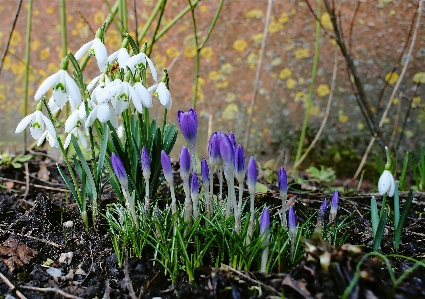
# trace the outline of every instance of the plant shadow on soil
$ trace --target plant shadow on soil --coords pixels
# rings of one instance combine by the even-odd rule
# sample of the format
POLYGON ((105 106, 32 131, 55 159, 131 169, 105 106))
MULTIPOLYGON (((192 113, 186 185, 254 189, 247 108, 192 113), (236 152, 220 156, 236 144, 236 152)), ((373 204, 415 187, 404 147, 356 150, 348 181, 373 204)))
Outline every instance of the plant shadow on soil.
MULTIPOLYGON (((97 231, 91 228, 86 232, 75 204, 65 204, 67 194, 59 189, 66 189, 57 171, 55 163, 38 159, 29 163, 29 191, 25 198, 25 173, 24 169, 0 168, 1 185, 9 182, 0 194, 0 271, 16 289, 12 291, 4 280, 0 280, 0 299, 9 294, 17 298, 16 288, 28 298, 97 298, 130 298, 123 268, 119 268, 105 224, 106 220, 100 219, 97 231), (71 259, 59 262, 61 255, 70 251, 73 255, 71 259), (62 223, 71 220, 75 223, 71 228, 63 228, 62 223), (49 173, 46 179, 39 179, 41 169, 49 173), (45 265, 50 258, 51 265, 45 265)), ((136 295, 140 298, 268 298, 272 295, 279 299, 283 291, 285 298, 339 298, 354 276, 357 263, 365 253, 354 253, 350 246, 333 247, 321 240, 312 240, 313 251, 308 253, 301 263, 288 273, 269 273, 237 271, 225 266, 215 269, 208 265, 195 270, 195 282, 188 282, 187 276, 182 273, 174 287, 162 267, 152 261, 153 254, 148 249, 141 259, 132 258, 128 259, 128 273, 136 295), (326 271, 321 267, 320 258, 324 252, 330 253, 332 267, 326 271)), ((372 238, 369 212, 370 194, 363 193, 347 194, 340 196, 339 219, 349 216, 350 225, 339 233, 348 235, 347 243, 361 245, 363 252, 370 252, 372 238)), ((368 258, 361 268, 363 275, 348 298, 390 298, 393 285, 385 265, 377 258, 368 258)), ((425 200, 423 193, 415 193, 414 201, 406 223, 399 254, 418 259, 425 258, 425 225, 423 219, 425 200)), ((425 268, 417 267, 394 291, 395 298, 425 298, 425 268)), ((297 212, 297 221, 301 223, 306 220, 304 216, 316 212, 325 197, 330 198, 330 192, 316 192, 312 193, 292 192, 298 197, 294 207, 297 212)), ((276 187, 268 186, 274 191, 256 195, 256 205, 260 206, 265 203, 273 209, 277 209, 280 201, 276 187)), ((409 260, 391 258, 392 266, 397 277, 413 265, 409 260)), ((381 251, 386 254, 395 253, 392 248, 393 232, 389 223, 387 233, 384 237, 381 251)), ((116 200, 112 191, 106 190, 100 207, 116 200)), ((169 188, 161 188, 166 195, 169 188)), ((408 195, 401 193, 401 201, 408 195)))

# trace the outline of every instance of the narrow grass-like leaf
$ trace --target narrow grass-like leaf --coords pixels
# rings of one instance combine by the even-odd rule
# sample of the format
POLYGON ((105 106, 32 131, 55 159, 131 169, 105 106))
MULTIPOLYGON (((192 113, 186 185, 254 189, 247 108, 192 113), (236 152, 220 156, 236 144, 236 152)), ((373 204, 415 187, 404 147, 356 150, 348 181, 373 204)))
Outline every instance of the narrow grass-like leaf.
POLYGON ((409 158, 409 152, 406 152, 405 156, 404 157, 402 169, 400 178, 399 182, 400 190, 405 191, 407 188, 406 176, 408 164, 409 158))
POLYGON ((395 230, 398 226, 399 221, 400 217, 400 213, 399 198, 399 182, 396 182, 395 184, 394 197, 394 228, 395 230))
POLYGON ((58 163, 57 166, 56 164, 59 173, 67 186, 71 192, 80 210, 80 212, 85 212, 81 210, 82 204, 73 185, 70 182, 61 168, 58 163))
POLYGON ((375 237, 374 235, 373 246, 374 250, 378 250, 380 249, 383 236, 387 219, 387 210, 384 206, 385 209, 382 216, 379 220, 378 228, 377 229, 375 237))
POLYGON ((377 229, 378 227, 379 220, 377 204, 376 199, 374 196, 372 196, 371 201, 371 220, 372 226, 373 238, 375 238, 377 229))

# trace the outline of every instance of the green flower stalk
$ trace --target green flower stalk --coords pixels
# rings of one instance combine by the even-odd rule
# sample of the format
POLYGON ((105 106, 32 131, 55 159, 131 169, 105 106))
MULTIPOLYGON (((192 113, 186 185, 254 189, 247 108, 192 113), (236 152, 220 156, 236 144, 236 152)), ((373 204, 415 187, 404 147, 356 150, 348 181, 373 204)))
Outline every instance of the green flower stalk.
POLYGON ((139 228, 138 219, 136 214, 134 200, 134 196, 130 196, 130 194, 128 188, 128 180, 127 175, 121 160, 115 153, 111 153, 111 163, 114 171, 121 185, 122 190, 124 197, 126 201, 126 206, 127 208, 130 212, 132 216, 134 222, 137 228, 139 228))

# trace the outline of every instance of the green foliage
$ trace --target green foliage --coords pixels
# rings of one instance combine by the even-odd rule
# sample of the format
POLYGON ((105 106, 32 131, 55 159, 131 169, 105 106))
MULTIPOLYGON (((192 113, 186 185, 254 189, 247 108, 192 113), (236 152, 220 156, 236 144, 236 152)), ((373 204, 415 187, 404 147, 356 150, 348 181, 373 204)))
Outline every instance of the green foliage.
POLYGON ((0 156, 0 166, 4 166, 7 167, 10 165, 15 168, 21 168, 23 163, 30 161, 33 157, 33 155, 29 154, 12 156, 12 155, 6 152, 7 153, 2 153, 0 156))
POLYGON ((314 166, 310 166, 306 171, 312 178, 312 179, 322 183, 328 183, 334 181, 336 177, 335 172, 332 168, 321 165, 320 170, 314 166))

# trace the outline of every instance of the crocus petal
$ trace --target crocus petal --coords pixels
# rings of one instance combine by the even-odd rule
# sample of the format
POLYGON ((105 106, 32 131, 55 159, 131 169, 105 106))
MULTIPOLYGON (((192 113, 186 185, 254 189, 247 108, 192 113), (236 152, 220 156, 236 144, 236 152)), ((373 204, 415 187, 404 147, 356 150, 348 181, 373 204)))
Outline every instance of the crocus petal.
POLYGON ((46 137, 49 132, 47 131, 45 131, 40 137, 38 140, 37 145, 38 146, 40 146, 44 141, 46 137))
POLYGON ((74 57, 78 60, 90 49, 94 41, 93 40, 85 44, 75 53, 74 57))
POLYGON ((42 114, 41 113, 42 119, 43 117, 44 122, 46 125, 47 129, 50 133, 52 136, 52 137, 56 138, 56 131, 50 119, 45 116, 42 114))
POLYGON ((251 156, 248 164, 247 177, 247 183, 249 191, 252 194, 254 194, 256 190, 257 176, 257 167, 255 159, 251 156))
POLYGON ((65 73, 66 87, 69 95, 71 96, 77 105, 78 106, 80 105, 82 101, 81 98, 81 94, 79 89, 76 83, 72 77, 66 72, 65 73))
POLYGON ((98 66, 101 72, 104 72, 106 68, 108 59, 107 55, 107 51, 105 46, 99 38, 95 38, 94 42, 93 43, 93 47, 98 66))
POLYGON ((30 124, 34 117, 34 114, 30 114, 22 119, 18 125, 15 131, 16 135, 17 134, 21 132, 30 124))
POLYGON ((146 56, 146 60, 149 66, 152 76, 155 81, 157 81, 157 72, 155 67, 153 63, 150 59, 150 58, 146 56))
POLYGON ((40 100, 45 93, 56 83, 59 77, 60 72, 58 72, 54 74, 45 79, 41 85, 39 87, 36 92, 34 97, 35 101, 36 101, 40 100))

